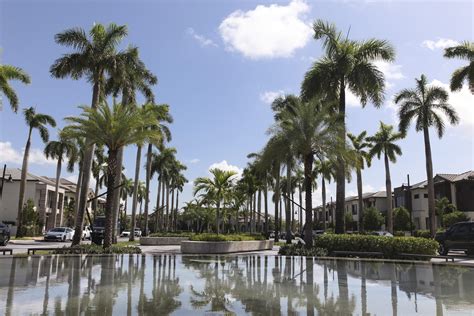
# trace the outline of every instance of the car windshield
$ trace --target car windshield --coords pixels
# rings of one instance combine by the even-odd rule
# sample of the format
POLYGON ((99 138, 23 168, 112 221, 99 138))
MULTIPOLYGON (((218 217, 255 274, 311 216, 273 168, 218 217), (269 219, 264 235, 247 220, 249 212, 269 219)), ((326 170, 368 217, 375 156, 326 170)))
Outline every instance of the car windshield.
POLYGON ((94 225, 92 226, 97 227, 105 227, 105 219, 103 218, 99 218, 94 221, 94 225))
POLYGON ((65 230, 65 228, 54 228, 49 231, 51 232, 64 232, 65 230))

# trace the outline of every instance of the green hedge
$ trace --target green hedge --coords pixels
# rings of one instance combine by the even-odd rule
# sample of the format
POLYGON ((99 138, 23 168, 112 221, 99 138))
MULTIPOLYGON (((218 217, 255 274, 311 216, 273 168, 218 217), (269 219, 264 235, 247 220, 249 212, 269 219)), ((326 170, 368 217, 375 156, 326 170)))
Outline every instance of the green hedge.
POLYGON ((191 232, 159 232, 157 233, 153 233, 148 236, 149 237, 189 237, 195 234, 191 232))
POLYGON ((411 237, 390 237, 363 235, 350 235, 346 234, 336 235, 331 235, 323 234, 315 239, 314 247, 319 248, 325 248, 330 254, 334 251, 348 251, 371 252, 382 252, 385 259, 386 258, 401 258, 400 253, 435 255, 436 255, 439 246, 437 242, 431 239, 411 237))
POLYGON ((286 244, 282 246, 281 246, 278 253, 281 255, 292 256, 307 256, 324 257, 328 255, 328 251, 326 249, 317 247, 309 248, 309 249, 303 246, 305 245, 290 244, 286 244))
POLYGON ((417 230, 415 231, 414 232, 414 237, 418 237, 431 239, 431 234, 429 230, 417 230))
POLYGON ((110 247, 104 249, 101 245, 91 244, 84 244, 75 246, 59 248, 57 251, 53 250, 52 253, 55 254, 75 254, 79 253, 86 254, 141 254, 141 248, 134 246, 129 246, 113 245, 110 247))
POLYGON ((217 242, 222 241, 242 241, 261 240, 265 240, 264 236, 263 236, 259 234, 218 234, 220 235, 209 233, 202 233, 204 234, 192 235, 190 238, 191 241, 213 241, 217 242))

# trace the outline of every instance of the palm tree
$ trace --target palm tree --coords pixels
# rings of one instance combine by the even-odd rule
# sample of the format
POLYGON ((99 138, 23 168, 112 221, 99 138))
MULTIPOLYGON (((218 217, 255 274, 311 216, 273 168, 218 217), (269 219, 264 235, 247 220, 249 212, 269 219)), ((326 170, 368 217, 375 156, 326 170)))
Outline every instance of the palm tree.
POLYGON ((116 165, 119 149, 128 145, 137 143, 153 139, 157 140, 161 137, 154 130, 145 128, 143 126, 153 126, 156 122, 155 118, 150 116, 149 113, 139 108, 135 108, 124 106, 120 104, 114 104, 112 108, 102 102, 96 110, 90 107, 81 107, 83 111, 79 117, 67 117, 66 120, 72 124, 64 128, 63 132, 70 137, 83 137, 98 145, 103 145, 108 148, 107 167, 108 165, 107 188, 108 192, 106 202, 105 213, 106 219, 104 235, 104 248, 108 247, 112 244, 113 222, 113 191, 116 185, 115 180, 116 165))
POLYGON ((375 154, 379 160, 383 154, 385 167, 386 179, 387 210, 387 223, 389 233, 393 233, 392 199, 392 191, 389 161, 396 163, 396 157, 402 155, 401 149, 395 142, 405 137, 405 134, 401 132, 393 132, 393 126, 384 124, 383 122, 380 122, 380 127, 378 132, 373 136, 366 138, 366 141, 370 142, 372 147, 370 148, 369 155, 374 158, 375 154))
POLYGON ((427 78, 422 74, 420 79, 416 79, 416 89, 405 89, 399 92, 395 97, 395 103, 400 104, 399 115, 399 128, 401 132, 406 133, 412 120, 416 122, 416 131, 423 131, 425 151, 427 180, 428 182, 428 204, 430 223, 430 230, 433 237, 436 232, 435 203, 433 173, 433 168, 429 130, 430 127, 434 127, 440 139, 444 135, 445 125, 440 113, 444 113, 450 124, 458 124, 459 118, 454 108, 448 104, 448 93, 441 87, 427 85, 427 78))
POLYGON ((30 78, 28 74, 24 71, 21 68, 9 65, 0 65, 0 90, 7 98, 13 111, 16 113, 18 109, 19 100, 14 90, 9 83, 10 80, 18 80, 25 84, 30 84, 30 78))
MULTIPOLYGON (((94 158, 91 171, 92 171, 92 176, 95 178, 96 182, 94 193, 94 197, 99 195, 99 189, 106 185, 107 181, 107 171, 106 156, 105 158, 103 147, 96 146, 94 153, 94 158)), ((95 199, 92 204, 92 208, 94 213, 94 219, 97 214, 98 208, 98 199, 95 199)))
POLYGON ((358 198, 359 220, 359 232, 364 232, 363 221, 363 217, 364 207, 363 203, 362 190, 362 174, 361 170, 365 169, 365 165, 370 168, 371 162, 371 158, 367 150, 370 150, 370 144, 366 140, 367 132, 363 131, 358 135, 348 133, 348 137, 350 140, 352 145, 352 149, 356 159, 355 170, 356 168, 357 184, 358 198))
MULTIPOLYGON (((56 175, 55 186, 55 193, 53 197, 53 206, 51 219, 49 224, 46 225, 47 229, 54 227, 58 224, 56 220, 58 205, 58 195, 61 172, 62 167, 62 163, 65 158, 69 159, 68 170, 70 172, 72 172, 73 162, 71 165, 71 162, 77 159, 77 149, 73 141, 60 136, 57 141, 51 141, 45 146, 44 153, 47 158, 57 159, 56 175)), ((59 224, 60 226, 62 223, 62 215, 61 213, 59 224)))
POLYGON ((466 80, 468 83, 471 91, 474 95, 474 42, 465 41, 459 45, 452 47, 446 48, 445 51, 444 57, 452 59, 455 58, 469 61, 468 65, 457 69, 452 75, 450 85, 451 91, 457 91, 461 90, 463 83, 466 80))
POLYGON ((326 159, 324 159, 315 161, 315 171, 316 175, 321 175, 321 181, 322 203, 322 217, 323 227, 325 231, 327 229, 326 206, 326 181, 331 182, 335 175, 335 166, 334 162, 326 159))
MULTIPOLYGON (((383 73, 379 71, 373 61, 377 60, 390 61, 394 60, 395 53, 393 48, 387 41, 374 39, 362 41, 351 40, 341 32, 337 30, 335 25, 327 23, 318 19, 313 26, 315 39, 323 39, 323 48, 325 48, 325 56, 315 62, 312 67, 305 75, 301 89, 303 98, 307 100, 317 95, 325 95, 329 98, 338 100, 338 106, 334 108, 340 115, 343 126, 340 137, 345 140, 346 89, 353 93, 360 101, 363 107, 369 100, 377 107, 383 103, 384 79, 383 73)), ((344 229, 345 191, 345 162, 339 158, 336 179, 336 233, 342 233, 344 229)))
POLYGON ((47 127, 48 125, 53 127, 57 126, 55 120, 50 116, 45 114, 37 113, 35 107, 30 107, 23 110, 24 115, 26 123, 29 129, 28 136, 24 152, 22 165, 20 186, 19 195, 17 222, 17 228, 16 237, 23 237, 22 217, 24 201, 24 197, 26 185, 26 180, 28 169, 28 165, 29 155, 31 144, 31 138, 33 130, 37 129, 43 142, 47 143, 49 139, 49 133, 47 127))
MULTIPOLYGON (((54 62, 50 69, 52 76, 58 78, 64 78, 69 76, 75 80, 85 76, 93 85, 91 108, 94 109, 98 108, 99 101, 104 95, 104 89, 105 75, 110 74, 114 71, 119 61, 123 59, 126 52, 117 52, 117 48, 122 40, 127 34, 127 28, 125 25, 119 26, 112 23, 106 27, 98 23, 93 26, 89 32, 89 38, 83 28, 71 28, 55 35, 55 42, 61 45, 73 48, 74 52, 65 54, 54 62)), ((75 224, 75 232, 72 244, 75 245, 79 244, 82 236, 82 229, 89 185, 94 151, 94 146, 92 140, 86 139, 86 148, 81 169, 82 175, 81 177, 82 181, 81 185, 75 224)))
POLYGON ((199 193, 203 193, 209 197, 215 203, 216 207, 216 233, 219 234, 220 228, 220 207, 225 198, 228 194, 232 187, 236 173, 237 172, 231 171, 226 171, 218 169, 211 169, 210 172, 213 178, 203 177, 199 177, 195 179, 194 184, 194 195, 199 193))

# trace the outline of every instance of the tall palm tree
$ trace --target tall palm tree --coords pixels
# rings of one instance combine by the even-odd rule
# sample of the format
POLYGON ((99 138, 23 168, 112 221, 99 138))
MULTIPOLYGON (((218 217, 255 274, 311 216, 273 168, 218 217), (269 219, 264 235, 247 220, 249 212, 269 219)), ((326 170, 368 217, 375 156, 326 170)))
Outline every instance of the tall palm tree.
MULTIPOLYGON (((301 89, 303 98, 308 100, 318 94, 338 100, 338 106, 334 108, 340 115, 343 126, 341 130, 341 139, 345 139, 346 88, 360 100, 363 107, 369 100, 377 107, 383 103, 384 77, 382 72, 378 70, 374 62, 378 60, 393 61, 395 56, 394 48, 386 41, 375 39, 360 41, 351 40, 341 32, 337 30, 335 24, 330 24, 318 19, 313 26, 315 39, 322 39, 325 50, 325 55, 314 63, 312 67, 305 75, 301 89)), ((345 162, 339 158, 336 179, 336 233, 342 233, 344 229, 345 191, 345 162)))
POLYGON ((77 117, 69 117, 65 119, 72 124, 63 129, 63 132, 70 137, 83 137, 90 140, 94 144, 106 146, 108 150, 107 165, 108 166, 107 187, 108 192, 106 202, 105 213, 106 219, 104 235, 104 248, 108 247, 112 244, 113 222, 113 190, 117 184, 115 180, 116 165, 119 149, 128 145, 144 141, 148 139, 159 139, 161 135, 157 134, 154 130, 144 128, 144 126, 151 126, 156 123, 155 118, 150 116, 149 113, 139 108, 135 108, 114 104, 112 108, 103 103, 96 109, 89 107, 82 107, 83 112, 77 117))
POLYGON ((24 152, 22 165, 20 187, 19 194, 17 222, 17 228, 16 237, 23 237, 22 217, 24 201, 24 197, 26 185, 26 180, 28 169, 28 163, 31 144, 31 138, 33 130, 37 129, 43 142, 47 143, 49 139, 48 125, 53 127, 57 126, 55 120, 50 116, 45 114, 37 113, 35 107, 30 107, 23 110, 23 112, 28 129, 28 136, 24 152))
MULTIPOLYGON (((58 44, 72 48, 74 52, 65 54, 54 62, 50 69, 51 75, 56 78, 64 78, 69 76, 75 80, 84 77, 93 84, 93 88, 91 106, 92 110, 98 107, 99 101, 104 95, 104 84, 106 74, 110 74, 115 70, 116 66, 126 52, 118 52, 117 49, 121 41, 128 34, 126 25, 119 26, 113 23, 106 26, 99 23, 93 25, 88 36, 82 28, 71 28, 55 35, 55 40, 58 44)), ((82 231, 91 171, 94 151, 94 145, 91 140, 86 139, 86 147, 81 170, 82 174, 81 179, 82 180, 75 223, 75 233, 73 239, 73 246, 79 244, 82 236, 82 231)))
POLYGON ((387 211, 387 224, 389 233, 393 233, 392 199, 392 189, 389 162, 396 163, 396 157, 402 155, 401 149, 395 142, 404 138, 405 134, 401 132, 393 132, 393 126, 384 124, 383 122, 380 122, 379 131, 373 136, 365 138, 366 140, 372 144, 369 153, 371 157, 377 156, 379 160, 383 154, 383 159, 384 159, 386 178, 387 211))
POLYGON ((232 187, 236 173, 237 172, 231 171, 226 171, 218 169, 211 169, 210 172, 213 178, 203 177, 199 177, 195 179, 194 184, 194 195, 201 193, 205 194, 212 199, 216 206, 216 217, 215 221, 216 229, 216 233, 219 234, 220 230, 220 210, 221 204, 224 200, 224 199, 228 194, 232 187))
MULTIPOLYGON (((66 158, 69 159, 68 167, 68 171, 72 172, 71 167, 73 167, 73 162, 71 165, 71 162, 77 159, 77 149, 73 141, 60 136, 57 141, 51 141, 45 146, 44 153, 47 158, 57 159, 57 163, 55 185, 55 192, 53 198, 53 204, 52 215, 49 223, 45 223, 48 230, 49 228, 56 227, 57 223, 58 195, 61 172, 63 160, 66 158)), ((62 223, 62 213, 60 217, 59 225, 63 224, 62 223)))
POLYGON ((464 81, 466 80, 469 86, 472 93, 474 94, 474 42, 465 41, 457 46, 446 48, 445 50, 444 57, 452 59, 455 58, 469 61, 469 64, 454 71, 451 78, 450 87, 452 91, 457 91, 461 90, 464 81))
POLYGON ((363 221, 363 213, 364 211, 362 185, 362 174, 361 170, 365 169, 365 165, 370 168, 371 162, 371 158, 369 154, 368 150, 370 150, 370 143, 366 141, 367 132, 363 131, 358 135, 348 133, 348 137, 351 141, 352 149, 356 159, 355 170, 356 168, 357 183, 358 199, 359 221, 359 232, 364 232, 363 221))
POLYGON ((458 124, 459 118, 454 108, 448 104, 448 93, 443 88, 435 86, 428 86, 426 77, 422 74, 420 79, 416 79, 416 89, 405 89, 399 92, 395 97, 395 103, 400 105, 399 114, 399 128, 401 132, 406 133, 412 120, 415 121, 416 131, 423 131, 426 163, 426 169, 428 185, 428 204, 430 223, 430 231, 433 237, 436 232, 435 203, 433 173, 433 168, 430 139, 429 128, 434 127, 439 138, 442 138, 445 128, 443 118, 440 113, 445 115, 450 124, 458 124))
POLYGON ((10 85, 9 81, 14 80, 18 80, 25 84, 30 84, 30 78, 28 74, 23 70, 21 68, 9 65, 0 65, 0 90, 6 97, 9 101, 12 110, 16 113, 18 109, 19 100, 14 89, 10 85))
POLYGON ((332 160, 325 159, 315 161, 315 171, 316 175, 320 175, 321 179, 322 206, 322 217, 323 227, 325 231, 327 228, 326 205, 326 181, 330 182, 335 176, 335 164, 332 160))

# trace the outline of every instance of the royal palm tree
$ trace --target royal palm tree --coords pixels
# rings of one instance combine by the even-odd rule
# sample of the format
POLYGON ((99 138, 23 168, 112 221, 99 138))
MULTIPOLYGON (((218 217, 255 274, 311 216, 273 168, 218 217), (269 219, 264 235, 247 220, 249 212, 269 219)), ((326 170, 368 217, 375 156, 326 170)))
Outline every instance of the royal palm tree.
POLYGON ((371 147, 369 153, 371 157, 377 156, 379 160, 383 154, 384 164, 385 164, 386 184, 387 206, 387 224, 389 233, 393 233, 392 199, 392 189, 389 162, 396 163, 396 157, 402 155, 401 148, 395 142, 404 138, 405 134, 401 132, 393 132, 393 126, 384 124, 383 122, 380 122, 379 131, 373 136, 365 138, 367 141, 371 143, 371 147))
POLYGON ((424 141, 426 165, 426 170, 428 185, 428 204, 430 223, 430 231, 433 237, 436 232, 435 204, 432 157, 429 130, 430 127, 434 127, 439 138, 442 138, 445 129, 444 118, 439 113, 443 113, 451 125, 459 123, 459 118, 454 108, 448 104, 448 93, 443 88, 435 86, 428 86, 426 77, 422 74, 420 79, 416 79, 416 89, 405 89, 399 92, 395 97, 395 103, 400 104, 399 115, 399 128, 401 132, 406 133, 411 122, 415 121, 415 127, 417 132, 422 131, 424 136, 424 141))
POLYGON ((220 210, 221 204, 229 193, 233 185, 236 172, 232 171, 225 171, 217 168, 215 169, 211 169, 210 172, 213 178, 203 177, 199 177, 195 179, 194 184, 194 195, 201 193, 206 195, 215 203, 216 207, 216 217, 215 221, 216 229, 216 233, 219 234, 220 230, 220 210))
POLYGON ((14 89, 10 85, 9 81, 13 80, 17 80, 25 84, 30 84, 30 78, 28 74, 23 70, 21 68, 9 65, 0 65, 0 90, 6 97, 9 101, 12 110, 16 113, 18 109, 19 100, 14 89))
POLYGON ((452 59, 454 58, 458 59, 467 60, 469 64, 454 71, 451 78, 450 87, 452 91, 457 91, 461 90, 464 81, 467 81, 471 91, 474 95, 474 42, 465 41, 457 46, 446 48, 445 50, 444 57, 452 59))
POLYGON ((321 177, 321 182, 322 204, 322 217, 323 227, 325 231, 327 228, 326 205, 326 180, 330 183, 333 178, 334 180, 335 174, 335 164, 332 160, 323 159, 321 160, 316 160, 315 165, 315 170, 314 168, 315 173, 321 177))
MULTIPOLYGON (((338 106, 334 108, 340 115, 343 126, 341 130, 341 140, 345 138, 346 89, 358 98, 364 107, 369 100, 377 107, 383 104, 384 76, 374 63, 376 60, 393 61, 395 56, 394 48, 385 40, 370 39, 363 41, 350 40, 346 35, 336 29, 335 24, 330 24, 318 19, 313 26, 315 39, 322 39, 325 50, 325 55, 314 63, 312 67, 305 75, 301 90, 303 98, 307 100, 317 95, 324 95, 329 98, 338 100, 338 106)), ((342 233, 344 229, 345 191, 345 173, 346 162, 339 158, 337 165, 336 184, 336 233, 342 233)))
MULTIPOLYGON (((55 41, 60 45, 72 48, 74 52, 65 54, 54 62, 50 69, 51 75, 56 78, 64 78, 69 76, 75 80, 84 77, 93 84, 93 88, 91 106, 92 109, 97 109, 100 99, 104 97, 104 84, 106 74, 111 74, 115 69, 119 61, 123 59, 126 52, 118 52, 117 49, 121 41, 127 34, 127 28, 125 25, 119 26, 113 23, 106 26, 99 23, 93 25, 88 36, 82 28, 71 28, 55 35, 55 41)), ((81 178, 82 180, 75 224, 75 233, 73 239, 73 246, 79 244, 82 236, 83 223, 91 172, 94 150, 94 144, 88 139, 86 139, 86 146, 81 170, 82 174, 81 178)))
POLYGON ((50 116, 45 114, 37 113, 35 107, 30 107, 23 110, 23 112, 28 129, 28 136, 24 152, 22 165, 20 187, 19 194, 17 222, 17 228, 16 237, 23 237, 22 217, 24 201, 24 197, 26 186, 28 167, 28 163, 31 144, 31 138, 33 130, 37 129, 43 142, 47 143, 49 139, 48 125, 53 127, 57 126, 55 120, 50 116))
POLYGON ((358 201, 359 217, 359 232, 364 232, 363 221, 363 217, 364 207, 363 203, 362 178, 362 171, 365 167, 365 165, 370 168, 371 162, 371 158, 369 154, 368 150, 370 150, 370 143, 366 141, 367 132, 363 131, 358 135, 348 133, 348 138, 351 140, 352 150, 356 158, 355 165, 357 181, 358 201))
MULTIPOLYGON (((55 191, 52 202, 53 207, 51 216, 49 224, 45 222, 47 229, 54 228, 57 224, 57 215, 60 178, 61 174, 63 160, 68 158, 68 171, 71 172, 73 171, 73 163, 71 163, 77 159, 77 149, 73 141, 69 139, 60 136, 58 140, 49 142, 44 149, 44 153, 47 158, 51 158, 57 160, 56 176, 55 183, 55 191)), ((62 225, 62 213, 60 217, 59 225, 62 225)))
MULTIPOLYGON (((152 126, 156 123, 156 119, 147 112, 140 108, 135 108, 114 104, 112 108, 103 102, 96 110, 90 107, 81 107, 83 111, 79 117, 67 117, 66 120, 72 124, 63 129, 63 132, 70 137, 83 137, 90 140, 94 144, 106 146, 108 150, 107 165, 108 166, 107 187, 108 192, 106 202, 105 213, 106 219, 104 235, 104 248, 108 247, 112 244, 113 222, 113 190, 118 185, 115 181, 116 164, 118 156, 119 149, 128 145, 154 139, 158 141, 161 136, 155 130, 144 128, 144 126, 152 126)), ((130 234, 133 235, 133 227, 130 234)))

